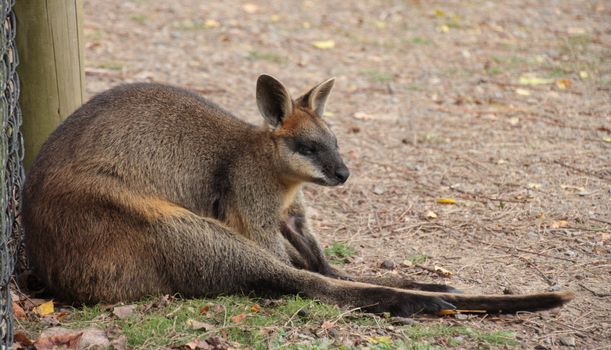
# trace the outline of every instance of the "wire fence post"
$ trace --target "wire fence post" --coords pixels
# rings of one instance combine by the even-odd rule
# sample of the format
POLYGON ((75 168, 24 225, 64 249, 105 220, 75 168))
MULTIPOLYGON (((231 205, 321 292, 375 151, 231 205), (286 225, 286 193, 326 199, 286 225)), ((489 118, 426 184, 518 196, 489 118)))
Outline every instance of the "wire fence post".
POLYGON ((16 69, 19 62, 15 43, 16 21, 13 11, 14 0, 0 0, 0 19, 2 23, 0 31, 0 117, 2 122, 0 133, 0 161, 2 165, 0 172, 0 349, 10 349, 13 342, 13 318, 12 300, 10 292, 10 284, 15 268, 16 257, 22 246, 22 232, 19 215, 21 200, 21 190, 24 177, 23 162, 23 141, 21 133, 21 124, 22 120, 18 102, 20 87, 16 69))

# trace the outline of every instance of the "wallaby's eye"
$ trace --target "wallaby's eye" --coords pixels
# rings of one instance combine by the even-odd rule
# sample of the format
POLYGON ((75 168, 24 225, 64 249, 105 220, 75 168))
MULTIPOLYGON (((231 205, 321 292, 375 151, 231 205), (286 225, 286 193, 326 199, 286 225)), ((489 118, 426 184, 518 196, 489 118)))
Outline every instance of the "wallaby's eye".
POLYGON ((297 149, 297 152, 303 155, 309 156, 317 152, 315 145, 300 144, 299 145, 297 149))

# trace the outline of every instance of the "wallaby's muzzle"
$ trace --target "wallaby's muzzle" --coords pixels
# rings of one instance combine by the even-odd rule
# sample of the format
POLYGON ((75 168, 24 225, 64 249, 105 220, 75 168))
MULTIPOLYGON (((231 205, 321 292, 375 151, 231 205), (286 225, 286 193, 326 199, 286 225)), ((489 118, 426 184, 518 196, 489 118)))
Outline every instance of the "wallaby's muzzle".
POLYGON ((348 168, 343 164, 335 170, 335 175, 336 179, 340 182, 338 183, 341 184, 345 183, 349 176, 350 176, 350 172, 348 168))

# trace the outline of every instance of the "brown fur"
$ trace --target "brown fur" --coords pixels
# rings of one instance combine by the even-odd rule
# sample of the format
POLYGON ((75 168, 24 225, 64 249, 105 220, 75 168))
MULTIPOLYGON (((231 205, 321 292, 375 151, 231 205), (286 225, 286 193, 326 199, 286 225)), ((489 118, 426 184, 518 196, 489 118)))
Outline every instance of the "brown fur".
POLYGON ((162 293, 179 293, 186 297, 211 296, 222 293, 253 292, 263 295, 298 293, 332 303, 361 307, 370 311, 406 315, 418 312, 432 313, 452 307, 508 312, 549 308, 561 305, 573 296, 569 293, 551 293, 523 296, 466 296, 439 292, 452 292, 451 287, 369 277, 358 278, 344 275, 330 266, 307 223, 301 188, 304 181, 333 186, 344 182, 349 174, 337 151, 335 137, 320 116, 334 80, 328 80, 294 101, 280 83, 268 76, 261 76, 257 88, 257 104, 269 126, 258 128, 241 121, 212 103, 186 90, 157 84, 136 84, 121 86, 96 96, 72 114, 48 139, 33 165, 24 190, 24 217, 27 251, 34 270, 53 294, 67 301, 86 303, 128 301, 162 293), (402 288, 421 289, 413 292, 402 288))

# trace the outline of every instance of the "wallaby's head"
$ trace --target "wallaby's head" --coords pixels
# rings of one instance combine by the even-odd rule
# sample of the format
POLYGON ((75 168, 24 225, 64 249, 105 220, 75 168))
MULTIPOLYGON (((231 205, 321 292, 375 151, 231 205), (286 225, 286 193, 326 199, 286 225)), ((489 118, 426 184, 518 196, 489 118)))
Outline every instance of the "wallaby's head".
POLYGON ((257 80, 256 98, 259 111, 272 129, 272 135, 277 145, 279 159, 281 166, 281 176, 299 181, 311 182, 323 185, 332 186, 344 183, 349 176, 349 171, 339 154, 337 140, 327 123, 322 118, 326 102, 334 83, 334 79, 329 79, 317 85, 302 96, 293 100, 285 87, 276 79, 267 75, 261 75, 257 80))

